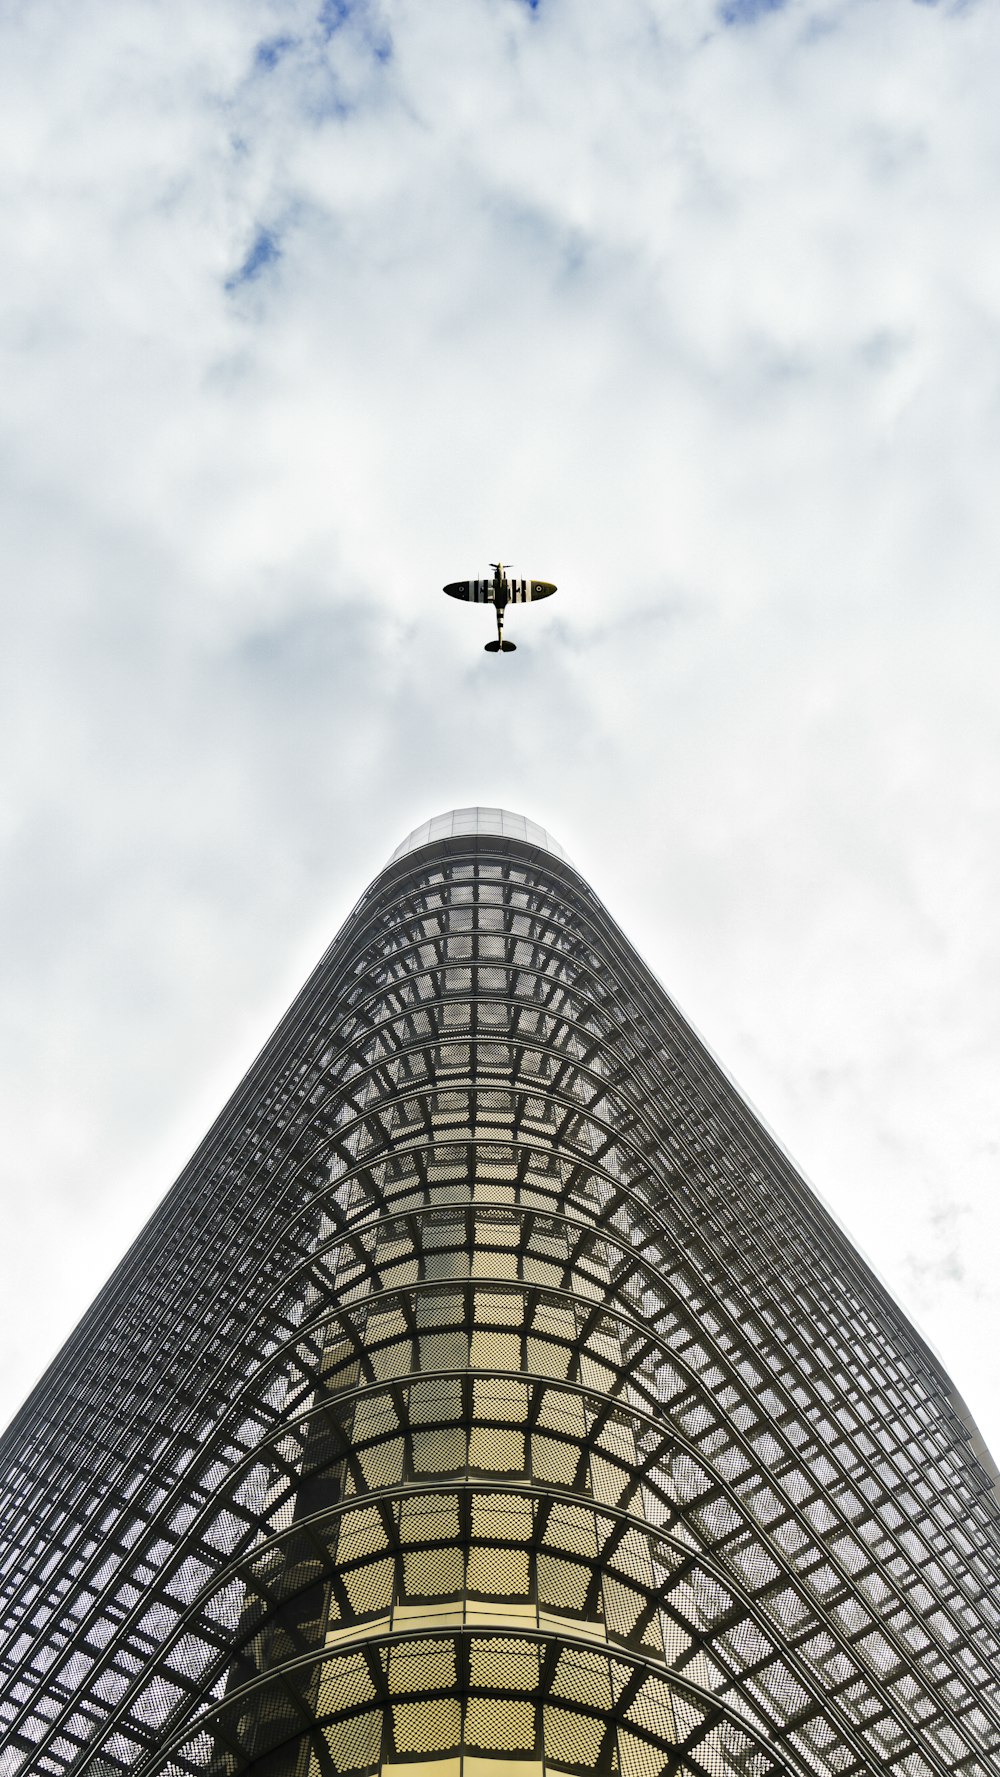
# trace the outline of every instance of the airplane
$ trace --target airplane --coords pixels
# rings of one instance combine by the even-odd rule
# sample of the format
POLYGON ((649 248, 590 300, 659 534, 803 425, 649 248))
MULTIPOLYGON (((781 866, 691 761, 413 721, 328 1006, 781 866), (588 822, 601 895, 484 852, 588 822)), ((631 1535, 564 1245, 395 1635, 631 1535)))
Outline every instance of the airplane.
POLYGON ((526 603, 550 596, 557 590, 555 584, 535 579, 519 578, 509 574, 504 563, 491 564, 493 571, 492 579, 478 578, 446 584, 443 589, 448 596, 469 602, 492 603, 495 608, 497 624, 497 638, 485 644, 485 651, 496 653, 515 651, 516 645, 503 637, 504 612, 509 603, 526 603))

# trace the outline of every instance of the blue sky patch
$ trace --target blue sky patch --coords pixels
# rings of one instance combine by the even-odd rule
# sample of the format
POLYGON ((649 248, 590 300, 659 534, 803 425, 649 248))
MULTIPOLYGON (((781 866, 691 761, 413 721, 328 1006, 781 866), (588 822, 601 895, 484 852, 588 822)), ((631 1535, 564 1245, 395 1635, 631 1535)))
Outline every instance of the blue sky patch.
POLYGON ((364 39, 377 61, 388 62, 392 55, 392 40, 386 31, 379 28, 377 21, 373 21, 369 8, 364 4, 364 0, 321 0, 317 21, 322 35, 327 41, 355 15, 360 13, 364 39))
POLYGON ((266 229, 260 228, 240 268, 226 280, 225 289, 230 292, 245 284, 258 278, 266 266, 280 258, 281 250, 275 235, 266 229))
POLYGON ((752 23, 765 14, 782 9, 786 0, 726 0, 720 9, 720 16, 726 25, 735 25, 752 23))
POLYGON ((255 64, 259 69, 273 69, 285 53, 294 46, 296 39, 286 34, 267 39, 258 44, 255 54, 255 64))
POLYGON ((330 37, 348 20, 352 10, 352 0, 322 0, 318 15, 318 22, 325 37, 330 37))

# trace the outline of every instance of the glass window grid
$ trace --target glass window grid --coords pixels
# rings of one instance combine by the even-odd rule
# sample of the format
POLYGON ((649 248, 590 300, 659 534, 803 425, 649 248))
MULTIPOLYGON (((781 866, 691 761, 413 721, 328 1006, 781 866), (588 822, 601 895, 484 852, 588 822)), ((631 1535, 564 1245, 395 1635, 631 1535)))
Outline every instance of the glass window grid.
MULTIPOLYGON (((738 1179, 745 1203, 748 1186, 755 1192, 756 1228, 764 1235, 782 1243, 780 1249, 795 1251, 799 1268, 791 1292, 785 1279, 786 1296, 791 1295, 792 1299, 782 1302, 776 1288, 780 1274, 777 1266, 772 1265, 769 1274, 764 1273, 768 1286, 767 1292, 762 1290, 759 1271, 753 1287, 757 1302, 751 1296, 751 1305, 761 1316, 765 1327, 768 1314, 775 1329, 772 1338, 772 1348, 765 1361, 771 1371, 780 1352, 784 1328, 789 1324, 794 1327, 799 1349, 804 1357, 816 1343, 816 1334, 826 1343, 818 1345, 814 1369, 814 1392, 828 1394, 830 1406, 835 1406, 846 1437, 857 1445, 862 1435, 861 1424, 856 1415, 863 1410, 867 1424, 882 1434, 869 1444, 868 1459, 877 1458, 878 1447, 885 1445, 893 1451, 897 1466, 912 1475, 919 1472, 907 1446, 914 1435, 914 1421, 920 1428, 920 1433, 926 1440, 924 1456, 941 1449, 954 1478, 962 1484, 964 1496, 956 1494, 951 1510, 959 1512, 967 1511, 967 1502, 971 1500, 978 1509, 980 1522, 995 1528, 996 1518, 981 1472, 976 1473, 963 1438, 964 1429, 951 1406, 950 1399, 944 1398, 940 1382, 935 1383, 932 1366, 921 1362, 921 1353, 916 1352, 918 1374, 914 1373, 912 1342, 899 1338, 899 1328, 894 1328, 896 1345, 886 1329, 884 1310, 881 1318, 874 1316, 865 1305, 871 1286, 862 1274, 860 1290, 852 1288, 841 1274, 843 1270, 842 1237, 828 1243, 835 1253, 817 1251, 814 1238, 811 1243, 804 1238, 787 1239, 790 1222, 794 1233, 794 1219, 799 1207, 794 1201, 795 1192, 785 1217, 777 1215, 773 1202, 774 1188, 771 1180, 771 1203, 768 1202, 767 1181, 759 1159, 755 1171, 739 1172, 740 1160, 734 1176, 732 1155, 735 1144, 730 1141, 728 1147, 718 1131, 708 1128, 709 1121, 719 1122, 718 1118, 710 1118, 688 1091, 678 1094, 676 1077, 672 1084, 674 1095, 665 1127, 674 1137, 636 1154, 634 1143, 634 1124, 649 1110, 648 1085, 641 1080, 642 1091, 639 1103, 630 1110, 628 1090, 629 1072, 626 1065, 614 1066, 614 1046, 616 1039, 613 1034, 603 1042, 600 1052, 603 1064, 611 1056, 610 1078, 616 1096, 614 1103, 606 1099, 602 1105, 604 1133, 598 1133, 597 1143, 604 1141, 604 1151, 594 1155, 604 1165, 605 1173, 596 1188, 608 1202, 611 1192, 620 1191, 620 1181, 628 1179, 632 1205, 644 1197, 651 1200, 646 1207, 654 1230, 670 1220, 672 1237, 696 1242, 692 1250, 700 1257, 720 1248, 720 1240, 731 1239, 737 1234, 745 1235, 746 1214, 739 1222, 732 1214, 731 1188, 726 1181, 732 1176, 738 1179), (872 1352, 879 1350, 885 1373, 880 1374, 877 1359, 868 1370, 859 1361, 856 1342, 860 1334, 872 1352), (606 1130, 609 1122, 630 1130, 624 1146, 621 1140, 607 1141, 606 1130), (905 1399, 913 1402, 914 1414, 908 1427, 900 1423, 903 1417, 900 1405, 905 1399), (668 1168, 676 1168, 675 1154, 683 1160, 685 1175, 680 1188, 668 1168), (663 1213, 664 1183, 668 1186, 673 1214, 669 1219, 663 1213), (838 1395, 838 1389, 845 1388, 851 1392, 850 1409, 838 1395), (810 1319, 809 1310, 817 1308, 821 1297, 818 1292, 823 1292, 824 1309, 810 1319), (841 1370, 841 1380, 829 1360, 832 1353, 841 1370), (849 1326, 851 1330, 850 1340, 842 1335, 849 1326), (713 1142, 717 1158, 712 1162, 713 1142), (919 1373, 923 1366, 925 1373, 922 1380, 919 1373), (726 1188, 720 1190, 720 1179, 726 1188), (689 1133, 693 1123, 695 1134, 689 1133), (680 1129, 682 1136, 673 1134, 680 1129)), ((256 1117, 247 1121, 248 1138, 244 1140, 242 1166, 246 1169, 240 1182, 244 1184, 248 1172, 251 1178, 264 1172, 267 1176, 264 1182, 273 1186, 274 1174, 288 1176, 284 1205, 286 1210, 293 1208, 296 1227, 303 1232, 308 1228, 310 1205, 314 1203, 317 1190, 324 1190, 332 1196, 337 1194, 338 1182, 331 1169, 327 1169, 320 1180, 314 1176, 307 1181, 298 1153, 313 1132, 318 1105, 323 1105, 330 1093, 343 1095, 343 1085, 332 1084, 322 1089, 318 1101, 303 1102, 303 1084, 315 1070, 299 1062, 293 1064, 287 1083, 283 1086, 279 1075, 261 1096, 256 1117), (270 1142, 252 1141, 252 1130, 255 1125, 270 1142)), ((526 957, 517 955, 517 946, 525 941, 525 933, 510 933, 512 967, 507 970, 507 980, 520 990, 537 1017, 541 1007, 543 1020, 549 1017, 548 1008, 558 1004, 564 1033, 568 1027, 566 1021, 572 1014, 575 1024, 591 1020, 591 1031, 599 1022, 603 1032, 608 1030, 607 1008, 609 996, 605 986, 602 990, 588 980, 582 963, 567 972, 564 958, 560 957, 561 946, 547 942, 543 951, 538 931, 530 935, 533 958, 537 965, 533 977, 526 972, 526 957)), ((129 1391, 130 1370, 138 1351, 154 1374, 158 1372, 161 1381, 169 1380, 171 1359, 175 1364, 190 1352, 192 1339, 201 1327, 197 1317, 178 1315, 173 1336, 174 1342, 165 1349, 163 1344, 148 1340, 122 1354, 124 1361, 117 1366, 108 1365, 106 1375, 101 1378, 101 1393, 93 1385, 88 1389, 85 1378, 81 1378, 71 1391, 69 1404, 79 1412, 93 1411, 95 1407, 112 1400, 134 1400, 129 1391)), ((567 1053, 569 1045, 553 1035, 556 1025, 543 1025, 541 1040, 555 1047, 559 1060, 550 1060, 545 1089, 550 1087, 554 1069, 557 1075, 562 1068, 564 1081, 572 1073, 574 1090, 581 1092, 582 1107, 587 1113, 583 1120, 554 1119, 546 1105, 524 1095, 527 1107, 534 1110, 536 1129, 527 1113, 522 1115, 522 1125, 518 1132, 523 1143, 529 1136, 535 1141, 558 1125, 559 1140, 564 1146, 572 1138, 583 1143, 589 1129, 593 1142, 595 1128, 601 1129, 594 1116, 595 1092, 594 1069, 587 1073, 578 1064, 581 1059, 578 1053, 567 1053)), ((191 1390, 201 1416, 189 1423, 186 1437, 175 1433, 172 1445, 158 1430, 155 1413, 146 1419, 140 1414, 136 1429, 136 1438, 150 1440, 161 1458, 168 1447, 174 1451, 176 1470, 180 1478, 189 1473, 199 1449, 197 1434, 199 1425, 211 1424, 226 1402, 225 1392, 216 1386, 215 1392, 209 1387, 191 1390)), ((232 1496, 218 1515, 217 1538, 223 1544, 241 1535, 254 1535, 260 1520, 253 1515, 260 1510, 261 1500, 254 1496, 252 1484, 241 1500, 232 1496)), ((474 1008, 474 1002, 468 997, 476 991, 479 982, 474 982, 472 969, 457 970, 439 954, 432 984, 439 989, 438 998, 443 1001, 454 1000, 454 986, 466 997, 466 1004, 474 1008)), ((264 1260, 264 1271, 268 1281, 273 1276, 277 1290, 283 1277, 287 1278, 288 1251, 282 1249, 281 1241, 272 1242, 269 1253, 265 1255, 266 1235, 262 1227, 261 1238, 253 1238, 246 1250, 246 1258, 259 1264, 264 1260)), ((553 895, 553 883, 542 878, 534 882, 530 897, 534 912, 548 905, 555 909, 546 929, 552 932, 555 916, 571 921, 575 912, 565 893, 565 882, 554 885, 560 893, 553 895)), ((144 1491, 140 1478, 129 1476, 127 1487, 131 1510, 152 1523, 167 1494, 165 1489, 147 1485, 144 1491)), ((218 1260, 227 1249, 231 1251, 233 1238, 246 1234, 245 1222, 241 1230, 231 1211, 228 1221, 215 1217, 216 1232, 214 1245, 201 1245, 201 1255, 218 1260)), ((712 1266, 708 1281, 711 1293, 718 1292, 724 1283, 731 1296, 739 1282, 746 1291, 750 1280, 745 1276, 733 1282, 733 1249, 723 1246, 726 1264, 712 1266)), ((956 1726, 947 1723, 943 1728, 923 1729, 929 1745, 936 1735, 952 1762, 958 1757, 964 1743, 956 1726)), ((248 1448, 260 1448, 262 1429, 270 1423, 268 1414, 258 1402, 256 1411, 249 1414, 240 1434, 248 1448)), ((224 1285, 216 1294, 214 1309, 217 1317, 237 1315, 240 1299, 239 1281, 234 1277, 228 1289, 224 1285)), ((282 1319, 289 1336, 306 1317, 309 1305, 301 1300, 289 1302, 279 1308, 275 1300, 275 1313, 282 1319)), ((882 1513, 884 1517, 892 1517, 896 1509, 888 1490, 897 1472, 895 1468, 887 1471, 880 1498, 867 1500, 862 1509, 882 1513)), ((718 1393, 724 1387, 722 1367, 710 1356, 702 1366, 701 1385, 718 1393)), ((165 1224, 161 1231, 174 1246, 167 1256, 174 1265, 185 1251, 184 1240, 189 1231, 182 1223, 169 1229, 165 1224)), ((700 1291, 696 1284, 689 1285, 690 1314, 700 1315, 706 1325, 712 1312, 704 1287, 700 1291)), ((133 1295, 131 1306, 134 1315, 137 1297, 162 1313, 163 1299, 154 1280, 143 1288, 142 1280, 133 1295)), ((915 1493, 911 1498, 912 1510, 907 1516, 947 1517, 940 1495, 918 1506, 915 1493)), ((202 1344, 199 1362, 204 1369, 224 1354, 225 1339, 217 1333, 214 1339, 202 1344)), ((891 1733, 883 1727, 881 1746, 886 1758, 895 1757, 906 1737, 904 1729, 898 1728, 891 1733)), ((977 1622, 982 1621, 970 1607, 978 1597, 981 1614, 995 1621, 995 1611, 986 1610, 987 1601, 982 1598, 980 1577, 972 1569, 974 1582, 972 1597, 965 1607, 977 1622)), ((117 1472, 109 1467, 105 1470, 102 1482, 96 1477, 90 1497, 95 1502, 109 1499, 109 1483, 113 1483, 117 1472)), ((641 1029, 643 1020, 634 1007, 618 1006, 619 1028, 641 1029)), ((14 1473, 20 1489, 29 1484, 36 1487, 39 1482, 50 1487, 60 1471, 58 1463, 45 1480, 40 1473, 32 1474, 29 1483, 25 1472, 14 1473)), ((995 1573, 995 1540, 978 1551, 980 1573, 984 1570, 995 1573)), ((399 1126, 409 1131, 411 1124, 404 1120, 401 1126, 398 1120, 395 1124, 383 1127, 372 1146, 398 1138, 399 1126)), ((285 1468, 285 1475, 292 1478, 291 1494, 295 1496, 302 1491, 302 1468, 294 1460, 285 1468)), ((215 1471, 199 1484, 207 1489, 221 1481, 227 1472, 224 1458, 216 1459, 215 1471)), ((499 1122, 511 1120, 512 1095, 497 1093, 495 1109, 504 1110, 499 1122)), ((952 1548, 965 1544, 972 1555, 977 1553, 973 1543, 956 1524, 952 1528, 952 1548)), ((383 957, 380 992, 400 991, 383 957)), ((996 1718, 979 1709, 976 1713, 979 1734, 992 1733, 996 1718)), ((471 1057, 480 1041, 478 1027, 467 1014, 465 1020, 471 1057)), ((664 1088, 663 1070, 656 1068, 655 1050, 651 1050, 654 1056, 651 1071, 658 1097, 653 1102, 661 1101, 664 1088)), ((53 1531, 74 1521, 74 1513, 68 1513, 61 1504, 50 1526, 53 1531)), ((123 1643, 121 1670, 127 1675, 129 1670, 138 1673, 141 1668, 138 1654, 131 1658, 131 1666, 123 1643)), ((583 1153, 574 1147, 568 1161, 569 1171, 579 1173, 584 1165, 583 1153)), ((403 1069, 410 1068, 412 1081, 419 1084, 419 1074, 412 1071, 413 1064, 396 1054, 391 1064, 403 1069)), ((71 1734, 64 1733, 61 1740, 53 1734, 49 1745, 54 1749, 61 1745, 64 1750, 74 1744, 71 1734)), ((796 1402, 796 1413, 785 1418, 803 1433, 802 1402, 796 1402)), ((724 1339, 725 1322, 715 1315, 712 1336, 717 1343, 724 1339)), ((596 1288, 593 1275, 585 1277, 575 1272, 578 1287, 585 1295, 587 1288, 596 1288)), ((88 1718, 88 1712, 77 1700, 76 1729, 82 1732, 88 1718)), ((784 1398, 780 1390, 769 1397, 772 1413, 784 1407, 784 1398)), ((178 1698, 184 1698, 184 1686, 174 1681, 171 1706, 178 1707, 178 1698)), ((775 1461, 778 1445, 775 1441, 768 1457, 757 1451, 756 1458, 759 1462, 775 1461)), ((148 1637, 155 1629, 156 1611, 146 1617, 144 1633, 148 1637)), ((382 1085, 376 1079, 376 1098, 381 1091, 380 1105, 385 1106, 384 1085, 389 1076, 383 1071, 382 1085)), ((81 1536, 78 1545, 80 1552, 76 1565, 87 1556, 88 1546, 85 1536, 81 1536)), ((81 1492, 75 1506, 77 1519, 84 1514, 86 1496, 81 1492)), ((157 1572, 155 1561, 145 1554, 147 1580, 157 1572)), ((461 1117, 462 1107, 457 1095, 451 1103, 450 1116, 461 1117)), ((988 1682, 991 1677, 973 1658, 969 1661, 970 1671, 981 1672, 988 1682)), ((882 1637, 883 1661, 892 1654, 892 1645, 887 1637, 882 1637)), ((126 1451, 116 1475, 119 1482, 127 1469, 129 1457, 126 1451)), ((697 1054, 688 1043, 686 1054, 681 1058, 690 1075, 691 1053, 697 1054)), ((35 1669, 41 1677, 55 1662, 41 1660, 35 1669)), ((939 1656, 936 1663, 941 1677, 948 1672, 948 1662, 939 1656)), ((477 947, 469 943, 470 955, 462 960, 475 964, 478 954, 477 947)), ((775 1489, 757 1486, 758 1493, 768 1493, 776 1502, 780 1498, 775 1489)), ((235 1154, 231 1148, 226 1162, 239 1166, 239 1147, 235 1154)), ((79 1673, 81 1660, 88 1658, 77 1647, 74 1655, 79 1673)), ((89 1714, 95 1723, 100 1718, 101 1710, 90 1705, 89 1714)), ((508 865, 493 867, 502 883, 508 865)), ((896 1563, 897 1574, 906 1574, 906 1560, 896 1563)), ((164 1674, 162 1695, 168 1697, 170 1682, 164 1674)), ((272 1327, 269 1343, 273 1348, 280 1343, 272 1327)), ((501 1252, 502 1246, 494 1241, 483 1249, 501 1252)), ((892 1548, 892 1540, 882 1536, 883 1551, 892 1548)), ((70 1565, 64 1564, 60 1569, 62 1583, 70 1569, 70 1565)), ((57 1644, 58 1637, 50 1632, 48 1643, 50 1649, 57 1644)), ((584 910, 588 919, 593 913, 592 897, 584 910)), ((49 1676, 47 1680, 51 1694, 55 1696, 55 1681, 49 1676)), ((64 1690, 68 1699, 72 1696, 72 1686, 67 1682, 64 1690)), ((575 945, 569 944, 564 948, 572 959, 575 945)), ((249 1263, 242 1267, 242 1280, 249 1274, 249 1263)), ((105 1521, 110 1532, 108 1515, 112 1508, 105 1506, 105 1521)), ((281 1402, 271 1402, 271 1411, 280 1410, 281 1402)), ((588 947, 578 942, 576 948, 582 955, 588 947)), ((462 1027, 460 1018, 449 1027, 453 1030, 462 1027)), ((825 1474, 820 1478, 825 1486, 829 1487, 829 1476, 825 1474)), ((64 1769, 65 1765, 51 1764, 43 1768, 64 1769)), ((364 1068, 364 1063, 355 1061, 353 1065, 361 1072, 364 1068)), ((126 1736, 127 1743, 134 1747, 139 1742, 126 1736)), ((948 1621, 945 1613, 938 1612, 941 1623, 948 1621)), ((704 1448, 705 1431, 703 1426, 699 1434, 704 1448)), ((480 1140, 480 1129, 473 1123, 476 1138, 480 1140)), ((919 1602, 925 1606, 926 1600, 921 1589, 919 1602)), ((32 1471, 29 1462, 22 1465, 22 1470, 32 1471)), ((496 937, 495 921, 488 930, 496 937)), ((488 885, 494 892, 499 884, 495 881, 488 885)), ((833 1432, 834 1420, 828 1420, 829 1432, 833 1432)), ((432 1043, 437 1039, 432 1029, 429 1037, 432 1043)), ((120 1331, 123 1323, 120 1317, 115 1331, 120 1331)), ((157 1608, 163 1614, 167 1607, 161 1603, 157 1608)), ((30 1594, 29 1602, 33 1603, 38 1592, 30 1594)), ((927 1664, 935 1664, 933 1651, 927 1664)), ((446 870, 440 873, 445 880, 450 872, 446 870)), ((793 1387, 801 1393, 800 1383, 794 1383, 793 1387)), ((814 1449, 807 1435, 806 1447, 814 1449)), ((929 1636, 924 1642, 929 1650, 931 1645, 929 1636)), ((426 1004, 428 997, 425 992, 420 998, 426 1004)), ((722 1405, 731 1408, 733 1403, 722 1401, 722 1405)), ((635 1098, 637 1088, 633 1085, 631 1096, 635 1098)), ((712 1507, 710 1498, 706 1505, 706 1512, 712 1507)), ((620 967, 620 959, 615 955, 615 965, 620 967)), ((940 1593, 940 1581, 935 1576, 935 1582, 940 1593)), ((198 1231, 198 1237, 203 1239, 204 1229, 198 1231)), ((477 1078, 475 1090, 479 1095, 479 1082, 477 1078)), ((863 1273, 863 1268, 855 1261, 856 1268, 863 1273)), ((912 1593, 916 1587, 912 1581, 909 1588, 912 1593)), ((491 1064, 496 1065, 497 1059, 494 1053, 491 1064)), ((525 1170, 523 1183, 527 1186, 527 1174, 525 1170)), ((521 876, 528 877, 531 872, 523 871, 521 876)), ((612 971, 606 968, 606 975, 609 979, 612 971)), ((457 1009, 453 1003, 449 1009, 453 1012, 457 1009)), ((313 1092, 319 1083, 313 1080, 313 1092)), ((601 1083, 602 1090, 609 1083, 605 1081, 601 1083)), ((464 887, 471 887, 467 877, 464 887)), ((574 915, 579 921, 579 907, 574 915)), ((359 1113, 367 1107, 358 1105, 359 1113)), ((55 1598, 60 1585, 51 1595, 55 1598)), ((826 1461, 814 1455, 813 1460, 826 1461)), ((814 1746, 809 1759, 816 1754, 814 1746)), ((953 1762, 951 1768, 962 1768, 953 1762)), ((546 1091, 551 1103, 551 1090, 546 1091)), ((527 1008, 518 1006, 519 1013, 527 1008)), ((899 1529, 898 1523, 889 1529, 899 1529)), ((901 1679, 891 1681, 901 1685, 901 1679)), ((714 1461, 720 1460, 716 1451, 714 1461)), ((995 1673, 991 1681, 995 1687, 995 1673)), ((139 1632, 133 1627, 133 1636, 139 1632)), ((468 873, 469 865, 462 868, 468 873)))

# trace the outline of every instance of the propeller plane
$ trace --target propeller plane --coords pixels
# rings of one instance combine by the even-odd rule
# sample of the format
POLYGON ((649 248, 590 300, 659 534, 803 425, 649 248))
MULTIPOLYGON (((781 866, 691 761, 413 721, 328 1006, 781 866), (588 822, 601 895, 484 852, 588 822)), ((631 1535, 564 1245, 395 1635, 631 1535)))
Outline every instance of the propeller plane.
POLYGON ((555 585, 546 581, 513 576, 502 562, 492 564, 492 578, 477 578, 446 584, 443 589, 448 596, 468 602, 493 604, 495 610, 497 625, 497 638, 486 643, 484 650, 493 653, 505 653, 515 651, 515 644, 503 638, 504 613, 509 604, 529 603, 552 595, 557 590, 555 585))

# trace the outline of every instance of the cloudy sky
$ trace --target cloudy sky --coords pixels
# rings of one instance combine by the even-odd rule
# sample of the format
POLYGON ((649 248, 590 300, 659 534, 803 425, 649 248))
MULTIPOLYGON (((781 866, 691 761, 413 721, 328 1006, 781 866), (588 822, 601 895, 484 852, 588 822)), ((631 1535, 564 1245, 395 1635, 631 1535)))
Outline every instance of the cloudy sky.
POLYGON ((672 993, 926 1331, 1000 1451, 998 1131, 998 564, 1000 560, 1000 8, 907 0, 370 0, 15 0, 0 13, 0 429, 3 1066, 0 1418, 14 1410, 183 1163, 358 895, 404 833, 433 812, 476 801, 527 811, 559 837, 672 993), (491 617, 442 599, 441 584, 500 555, 560 585, 557 599, 511 618, 516 659, 484 655, 491 617))

